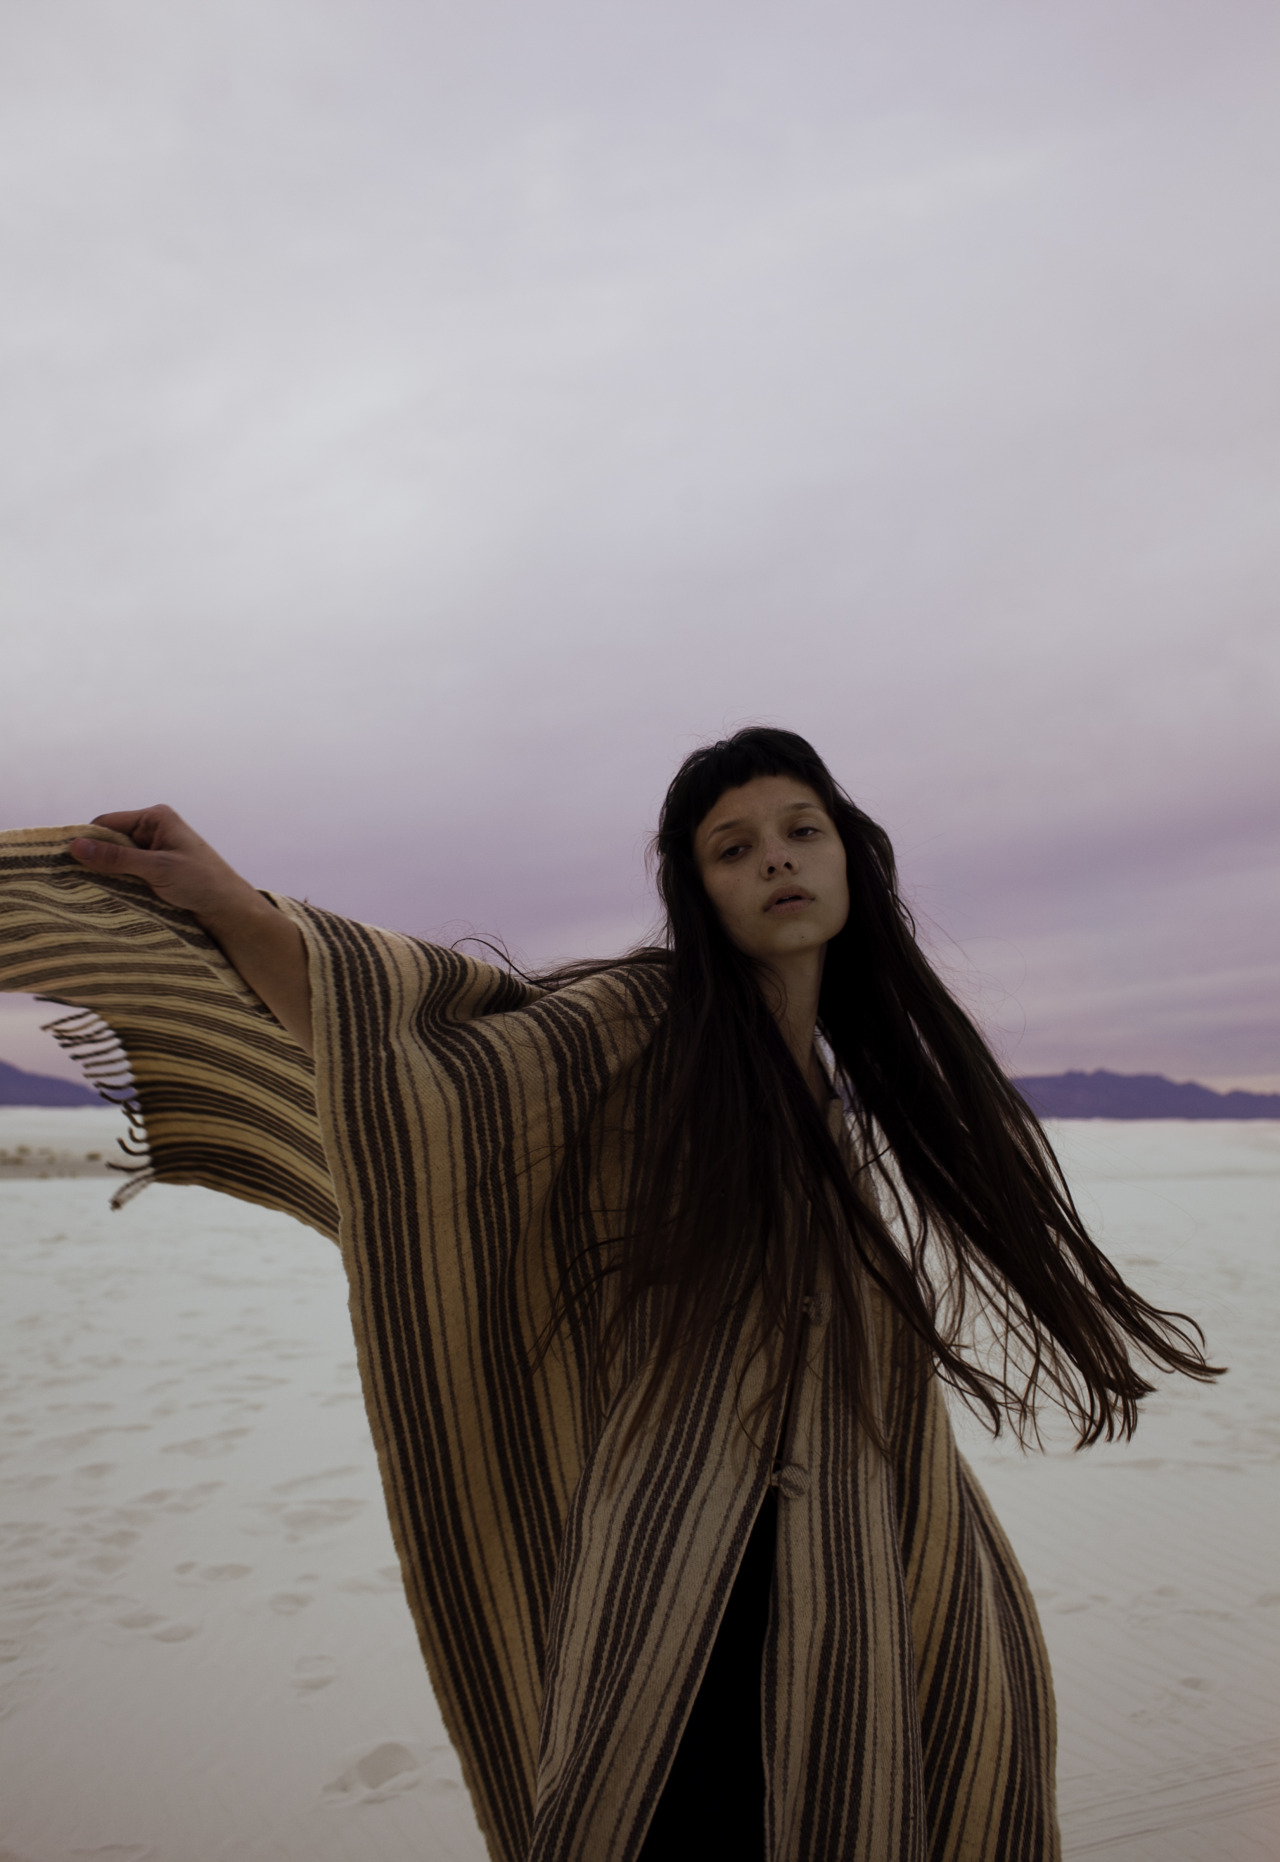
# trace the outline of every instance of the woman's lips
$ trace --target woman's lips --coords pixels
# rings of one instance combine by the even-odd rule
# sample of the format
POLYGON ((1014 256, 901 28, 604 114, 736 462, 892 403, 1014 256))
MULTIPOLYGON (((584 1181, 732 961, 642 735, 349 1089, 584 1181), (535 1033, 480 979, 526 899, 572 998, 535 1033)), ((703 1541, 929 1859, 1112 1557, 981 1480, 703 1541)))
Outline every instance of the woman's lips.
POLYGON ((778 895, 768 903, 765 909, 769 915, 783 915, 797 912, 813 902, 812 896, 799 889, 778 895))

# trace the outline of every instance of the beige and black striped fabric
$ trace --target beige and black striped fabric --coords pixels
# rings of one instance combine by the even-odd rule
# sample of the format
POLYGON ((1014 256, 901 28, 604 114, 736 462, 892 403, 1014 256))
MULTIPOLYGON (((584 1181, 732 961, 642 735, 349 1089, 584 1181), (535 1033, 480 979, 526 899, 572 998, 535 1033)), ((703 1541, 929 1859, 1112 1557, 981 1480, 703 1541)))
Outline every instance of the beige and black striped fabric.
POLYGON ((92 1010, 117 1038, 137 1089, 151 1179, 202 1183, 291 1213, 341 1240, 368 1411, 409 1598, 432 1679, 492 1854, 502 1862, 625 1862, 638 1854, 704 1668, 756 1511, 771 1480, 779 1492, 777 1563, 762 1688, 770 1862, 1052 1862, 1057 1856, 1052 1688, 1034 1609, 1015 1559, 955 1447, 935 1378, 904 1347, 890 1314, 871 1299, 887 1455, 853 1427, 828 1288, 810 1290, 811 1349, 789 1401, 742 1428, 768 1367, 750 1355, 751 1311, 727 1318, 701 1363, 698 1394, 666 1433, 619 1453, 646 1364, 647 1315, 638 1314, 610 1401, 601 1404, 589 1378, 596 1308, 538 1355, 557 1286, 594 1250, 609 1251, 661 1086, 662 971, 635 963, 544 993, 469 957, 282 901, 309 943, 316 1041, 314 1070, 193 923, 132 882, 93 879, 68 857, 69 829, 0 836, 0 983, 92 1010))

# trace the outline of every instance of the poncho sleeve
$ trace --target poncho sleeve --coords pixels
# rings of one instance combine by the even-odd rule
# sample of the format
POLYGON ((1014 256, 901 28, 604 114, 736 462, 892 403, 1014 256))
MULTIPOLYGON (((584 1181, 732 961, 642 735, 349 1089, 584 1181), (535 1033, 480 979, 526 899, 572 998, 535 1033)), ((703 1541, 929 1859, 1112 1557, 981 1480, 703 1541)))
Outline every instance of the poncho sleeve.
POLYGON ((138 880, 90 875, 66 850, 74 837, 119 838, 93 827, 0 834, 0 988, 37 994, 78 1011, 58 1031, 108 1095, 130 1105, 140 1145, 122 1200, 147 1181, 200 1184, 292 1215, 340 1241, 365 1398, 407 1592, 434 1687, 493 1854, 512 1859, 526 1853, 534 1799, 547 1627, 565 1518, 599 1421, 588 1397, 590 1340, 580 1327, 554 1350, 542 1351, 559 1283, 613 1237, 644 1092, 636 1083, 665 1003, 659 966, 623 966, 549 993, 463 954, 277 899, 302 930, 310 953, 315 1064, 296 1046, 190 915, 166 905, 138 880))
POLYGON ((242 980, 190 914, 164 904, 138 879, 92 875, 66 851, 72 838, 123 839, 94 825, 0 833, 0 989, 30 993, 77 1011, 54 1023, 53 1032, 108 1101, 123 1105, 133 1124, 132 1158, 116 1206, 150 1181, 202 1185, 289 1214, 336 1240, 339 1217, 317 1122, 312 1063, 242 980))

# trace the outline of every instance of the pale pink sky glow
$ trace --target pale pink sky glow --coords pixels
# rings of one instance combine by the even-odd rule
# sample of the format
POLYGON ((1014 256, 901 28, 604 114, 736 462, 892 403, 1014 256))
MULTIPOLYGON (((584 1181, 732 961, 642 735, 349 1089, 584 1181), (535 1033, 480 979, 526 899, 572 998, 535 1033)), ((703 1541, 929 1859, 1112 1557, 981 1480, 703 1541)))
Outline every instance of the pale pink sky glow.
MULTIPOLYGON (((646 6, 261 0, 197 9, 132 0, 73 0, 0 22, 4 239, 3 818, 21 826, 169 799, 259 882, 416 932, 496 931, 529 960, 625 945, 649 920, 642 852, 667 778, 688 747, 749 718, 802 730, 887 828, 944 962, 1022 1072, 1095 1065, 1225 1081, 1280 1081, 1276 904, 1280 255, 1275 240, 1280 23, 1256 0, 1118 0, 1064 7, 650 1, 646 6)), ((0 1019, 0 1057, 56 1067, 12 1009, 0 1019)))

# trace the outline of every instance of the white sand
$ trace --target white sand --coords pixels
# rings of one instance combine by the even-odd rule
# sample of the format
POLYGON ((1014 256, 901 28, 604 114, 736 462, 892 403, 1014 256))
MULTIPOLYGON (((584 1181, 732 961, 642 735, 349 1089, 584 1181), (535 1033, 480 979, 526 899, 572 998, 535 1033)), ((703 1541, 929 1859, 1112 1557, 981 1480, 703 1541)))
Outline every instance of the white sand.
MULTIPOLYGON (((103 1181, 0 1181, 4 1452, 1 1467, 0 1862, 212 1862, 379 1862, 478 1862, 484 1852, 415 1645, 394 1562, 359 1393, 337 1253, 301 1227, 197 1191, 152 1188, 121 1214, 108 1213, 103 1181)), ((1272 1343, 1280 1301, 1280 1126, 1087 1124, 1060 1129, 1073 1180, 1110 1248, 1145 1289, 1193 1308, 1234 1372, 1217 1390, 1162 1389, 1132 1447, 1024 1459, 977 1439, 972 1451, 1042 1602, 1057 1677, 1062 1727, 1061 1790, 1068 1856, 1120 1862, 1272 1862, 1280 1852, 1280 1563, 1277 1559, 1280 1368, 1272 1343)), ((23 1142, 76 1155, 97 1147, 80 1112, 33 1112, 0 1117, 0 1150, 23 1142)))
POLYGON ((116 1140, 128 1130, 123 1115, 104 1106, 57 1108, 35 1108, 0 1106, 0 1179, 95 1176, 115 1176, 117 1185, 125 1180, 110 1169, 112 1161, 125 1163, 116 1140))

